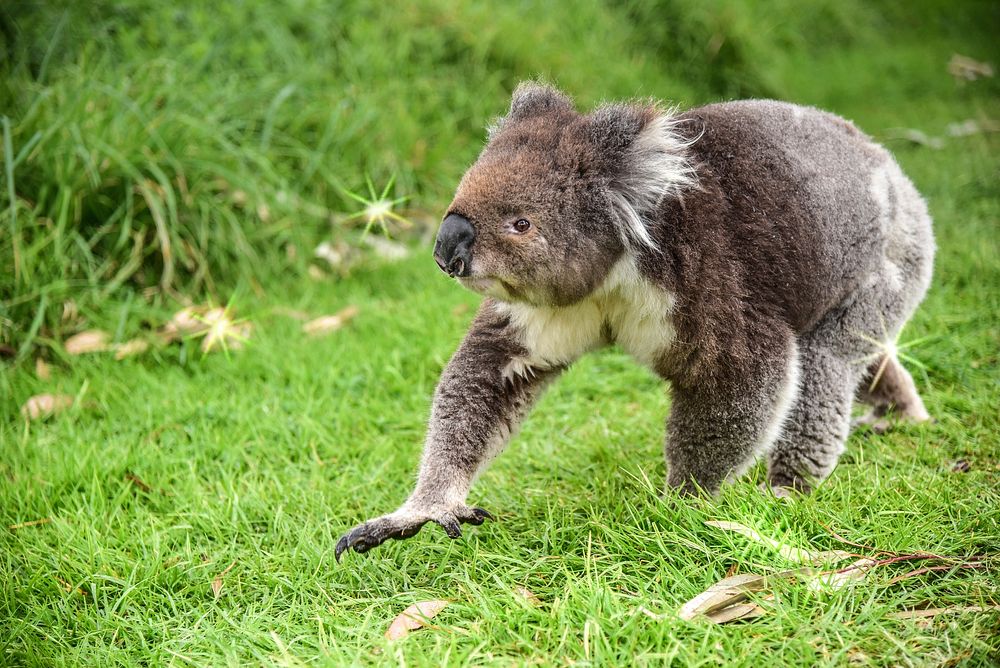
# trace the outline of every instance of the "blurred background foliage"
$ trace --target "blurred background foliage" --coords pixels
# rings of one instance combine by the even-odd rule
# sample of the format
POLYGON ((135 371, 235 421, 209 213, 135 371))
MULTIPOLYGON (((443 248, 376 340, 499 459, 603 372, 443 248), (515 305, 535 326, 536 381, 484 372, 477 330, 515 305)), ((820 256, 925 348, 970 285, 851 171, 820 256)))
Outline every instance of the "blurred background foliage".
MULTIPOLYGON (((3 118, 3 186, 0 190, 0 343, 8 358, 24 357, 32 346, 64 338, 63 307, 69 299, 85 316, 100 313, 110 299, 161 307, 185 297, 225 300, 235 285, 264 285, 278 276, 305 275, 312 249, 323 239, 356 241, 358 232, 342 219, 359 205, 346 193, 363 191, 369 177, 378 188, 394 179, 393 197, 405 196, 416 214, 435 221, 457 180, 482 146, 484 124, 504 109, 511 89, 523 78, 543 77, 567 89, 584 108, 605 99, 651 96, 687 105, 737 97, 776 97, 839 109, 864 107, 877 119, 879 105, 901 106, 914 99, 971 94, 953 81, 933 44, 961 42, 968 57, 994 58, 999 7, 994 1, 932 2, 673 0, 478 3, 462 0, 375 3, 350 0, 291 0, 287 2, 172 3, 153 0, 7 0, 0 8, 0 114, 3 118), (890 40, 904 59, 889 62, 870 57, 890 40), (913 71, 939 71, 935 90, 913 71), (823 61, 822 78, 811 65, 823 61), (848 46, 854 57, 839 59, 848 46)), ((986 85, 996 100, 996 79, 986 85)))

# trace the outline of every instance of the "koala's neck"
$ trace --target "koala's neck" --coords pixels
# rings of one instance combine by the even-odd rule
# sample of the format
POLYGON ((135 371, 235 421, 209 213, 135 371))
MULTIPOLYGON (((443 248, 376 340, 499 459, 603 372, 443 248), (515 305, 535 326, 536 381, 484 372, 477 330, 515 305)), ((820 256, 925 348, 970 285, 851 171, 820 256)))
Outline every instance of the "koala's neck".
POLYGON ((496 310, 508 316, 513 330, 526 353, 512 362, 504 374, 522 375, 533 369, 546 369, 569 364, 585 353, 608 344, 616 343, 640 362, 654 369, 667 353, 675 337, 671 315, 674 307, 674 295, 650 282, 638 270, 634 258, 627 254, 615 264, 602 284, 587 298, 574 304, 560 307, 536 306, 520 303, 495 303, 496 310))

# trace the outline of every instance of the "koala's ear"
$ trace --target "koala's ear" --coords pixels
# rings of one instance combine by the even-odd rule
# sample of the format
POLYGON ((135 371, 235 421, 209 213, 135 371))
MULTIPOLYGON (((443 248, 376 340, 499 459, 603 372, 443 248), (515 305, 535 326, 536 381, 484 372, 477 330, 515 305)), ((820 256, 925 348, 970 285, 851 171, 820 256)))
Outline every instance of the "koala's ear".
POLYGON ((678 122, 669 111, 665 111, 653 104, 611 104, 600 107, 586 118, 585 131, 594 151, 596 163, 608 178, 606 193, 615 213, 615 221, 625 245, 657 248, 646 226, 646 220, 665 197, 676 196, 697 183, 697 175, 688 155, 688 148, 698 139, 686 137, 678 132, 678 122))
POLYGON ((533 81, 524 81, 519 84, 512 95, 510 107, 508 114, 493 121, 488 128, 488 137, 492 138, 509 122, 522 120, 548 112, 555 111, 574 111, 574 106, 570 97, 552 86, 533 81))
POLYGON ((573 104, 571 98, 564 93, 549 85, 531 81, 520 82, 512 96, 510 109, 507 118, 511 120, 518 120, 541 114, 546 112, 560 110, 569 111, 573 110, 573 104))
POLYGON ((587 131, 590 142, 606 157, 616 159, 626 153, 651 121, 657 117, 657 111, 654 107, 620 103, 603 105, 591 113, 588 119, 587 131))

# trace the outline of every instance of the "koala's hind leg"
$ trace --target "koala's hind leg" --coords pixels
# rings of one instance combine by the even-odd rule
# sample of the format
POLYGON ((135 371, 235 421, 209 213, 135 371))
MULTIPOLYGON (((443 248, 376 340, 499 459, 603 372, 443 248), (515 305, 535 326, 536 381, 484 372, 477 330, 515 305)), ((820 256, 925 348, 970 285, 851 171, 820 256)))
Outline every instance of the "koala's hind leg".
POLYGON ((685 384, 673 383, 672 409, 668 419, 665 451, 668 467, 668 485, 685 493, 695 493, 698 489, 714 494, 724 482, 740 475, 752 464, 756 456, 767 450, 775 438, 795 396, 798 372, 796 346, 789 332, 754 351, 751 360, 745 360, 742 371, 733 373, 738 364, 724 364, 719 370, 720 379, 713 382, 685 384))
POLYGON ((868 414, 853 421, 852 426, 867 426, 879 433, 886 431, 892 426, 893 419, 906 422, 923 422, 931 419, 918 393, 913 378, 894 356, 886 355, 872 362, 869 366, 857 389, 857 399, 871 406, 872 410, 868 414))
POLYGON ((780 435, 768 455, 768 482, 777 495, 784 496, 788 491, 809 492, 814 484, 824 479, 833 471, 844 449, 849 430, 852 401, 861 370, 832 346, 826 344, 820 334, 806 335, 799 343, 799 361, 800 369, 798 397, 791 410, 780 435))

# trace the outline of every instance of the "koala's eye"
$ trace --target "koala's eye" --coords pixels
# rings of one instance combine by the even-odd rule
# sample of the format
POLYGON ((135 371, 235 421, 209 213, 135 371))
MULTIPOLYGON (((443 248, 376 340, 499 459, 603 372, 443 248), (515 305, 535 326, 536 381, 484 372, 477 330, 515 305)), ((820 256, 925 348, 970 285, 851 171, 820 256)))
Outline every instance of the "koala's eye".
POLYGON ((531 228, 531 224, 528 220, 524 219, 519 219, 513 223, 512 227, 513 231, 519 234, 524 234, 531 228))

